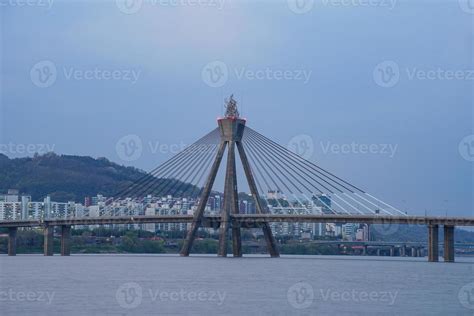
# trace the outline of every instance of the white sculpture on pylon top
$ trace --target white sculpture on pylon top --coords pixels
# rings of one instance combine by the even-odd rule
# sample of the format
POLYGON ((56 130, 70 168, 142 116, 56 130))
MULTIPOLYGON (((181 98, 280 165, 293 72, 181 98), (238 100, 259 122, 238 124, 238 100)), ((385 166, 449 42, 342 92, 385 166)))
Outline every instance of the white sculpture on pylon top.
POLYGON ((238 118, 240 115, 237 107, 237 103, 235 99, 233 97, 233 93, 227 101, 226 99, 226 117, 231 117, 238 118))

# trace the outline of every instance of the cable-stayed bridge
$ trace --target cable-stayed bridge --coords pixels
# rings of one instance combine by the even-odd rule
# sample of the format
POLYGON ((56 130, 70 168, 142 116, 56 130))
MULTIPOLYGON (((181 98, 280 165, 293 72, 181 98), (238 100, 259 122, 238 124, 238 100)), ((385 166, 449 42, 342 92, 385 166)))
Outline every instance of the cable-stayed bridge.
POLYGON ((61 253, 68 256, 70 252, 70 229, 72 225, 91 225, 149 223, 188 223, 188 231, 180 256, 189 256, 199 227, 213 227, 219 230, 218 256, 227 257, 227 243, 231 240, 233 257, 242 257, 241 228, 258 228, 262 230, 270 257, 279 257, 279 251, 270 226, 270 222, 278 222, 396 224, 410 224, 427 225, 429 229, 429 261, 438 261, 438 232, 440 224, 444 226, 444 260, 454 262, 454 226, 474 226, 474 218, 408 216, 402 211, 310 161, 303 158, 252 129, 246 126, 246 120, 240 117, 235 99, 231 96, 227 103, 226 116, 217 120, 219 126, 178 154, 156 168, 135 183, 121 190, 106 202, 104 215, 99 217, 46 218, 39 220, 0 221, 0 227, 9 227, 9 255, 16 255, 16 233, 18 227, 44 226, 45 238, 44 255, 52 255, 54 226, 61 226, 61 253), (124 199, 144 200, 150 197, 167 195, 198 198, 192 214, 183 214, 163 216, 124 216, 116 211, 124 199), (208 214, 206 210, 210 196, 217 191, 213 189, 221 169, 224 174, 223 204, 219 214, 208 214), (240 176, 246 179, 245 183, 240 184, 246 186, 255 205, 255 214, 239 214, 239 183, 240 176), (276 209, 291 211, 286 214, 274 214, 276 209), (311 213, 304 213, 304 209, 311 209, 311 213))

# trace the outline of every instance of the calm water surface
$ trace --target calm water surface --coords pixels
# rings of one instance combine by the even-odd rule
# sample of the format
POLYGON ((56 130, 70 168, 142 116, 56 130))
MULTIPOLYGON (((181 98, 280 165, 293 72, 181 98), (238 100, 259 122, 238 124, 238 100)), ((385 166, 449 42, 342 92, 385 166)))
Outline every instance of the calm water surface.
POLYGON ((379 258, 307 256, 287 256, 277 259, 256 256, 237 259, 229 258, 225 259, 212 256, 196 256, 184 259, 177 256, 145 255, 74 255, 70 257, 46 257, 35 255, 20 255, 16 257, 0 256, 0 315, 238 315, 270 314, 275 315, 355 315, 369 314, 416 315, 474 315, 474 259, 459 258, 456 264, 428 263, 425 258, 379 258))

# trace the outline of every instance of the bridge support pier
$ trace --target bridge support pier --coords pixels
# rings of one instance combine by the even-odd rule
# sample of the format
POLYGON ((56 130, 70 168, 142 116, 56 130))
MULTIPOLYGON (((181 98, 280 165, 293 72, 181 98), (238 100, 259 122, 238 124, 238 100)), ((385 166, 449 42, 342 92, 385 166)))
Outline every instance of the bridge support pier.
POLYGON ((70 256, 71 248, 71 226, 67 225, 63 225, 62 227, 61 225, 61 256, 70 256))
POLYGON ((439 226, 437 225, 429 225, 428 228, 428 234, 429 232, 428 241, 428 258, 429 262, 438 262, 439 260, 439 235, 438 237, 439 230, 439 226))
POLYGON ((444 261, 447 262, 453 262, 455 261, 454 248, 454 226, 444 225, 444 261))
POLYGON ((44 229, 44 256, 53 256, 54 252, 54 248, 53 250, 54 244, 54 226, 45 226, 44 229))
POLYGON ((390 255, 391 257, 395 256, 395 247, 391 246, 393 247, 390 247, 390 255))
POLYGON ((367 250, 368 246, 366 245, 363 246, 362 254, 363 256, 367 256, 368 254, 368 248, 367 250))
POLYGON ((8 230, 8 256, 16 256, 17 244, 17 227, 9 227, 8 230))
POLYGON ((406 245, 402 245, 402 247, 400 249, 400 255, 401 257, 405 257, 406 255, 406 245))
POLYGON ((413 257, 417 257, 417 252, 415 247, 411 247, 411 256, 413 257))
MULTIPOLYGON (((218 256, 225 257, 227 256, 227 247, 228 235, 230 220, 230 214, 238 214, 238 204, 237 181, 235 153, 235 141, 228 141, 228 148, 227 167, 225 180, 224 197, 224 209, 222 212, 222 219, 220 227, 219 245, 218 256)), ((240 227, 237 222, 232 222, 232 241, 233 257, 242 257, 241 236, 240 231, 240 227)))

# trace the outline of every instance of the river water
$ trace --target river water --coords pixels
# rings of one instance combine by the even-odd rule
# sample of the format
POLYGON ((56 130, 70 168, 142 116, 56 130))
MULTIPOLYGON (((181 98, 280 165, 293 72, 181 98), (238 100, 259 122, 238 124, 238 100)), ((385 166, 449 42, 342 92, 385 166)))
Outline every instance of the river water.
POLYGON ((327 256, 284 256, 278 259, 256 256, 241 258, 217 258, 213 256, 193 256, 188 258, 166 255, 74 255, 70 257, 45 257, 37 255, 20 255, 16 257, 0 256, 0 315, 255 315, 366 315, 383 313, 397 315, 474 315, 474 259, 457 258, 458 262, 453 264, 426 262, 426 258, 351 257, 327 256))

